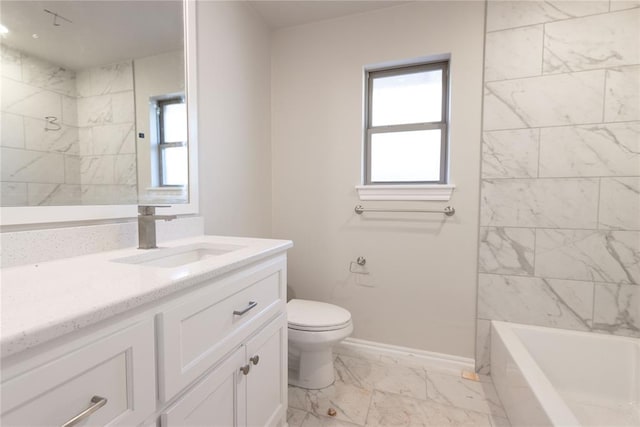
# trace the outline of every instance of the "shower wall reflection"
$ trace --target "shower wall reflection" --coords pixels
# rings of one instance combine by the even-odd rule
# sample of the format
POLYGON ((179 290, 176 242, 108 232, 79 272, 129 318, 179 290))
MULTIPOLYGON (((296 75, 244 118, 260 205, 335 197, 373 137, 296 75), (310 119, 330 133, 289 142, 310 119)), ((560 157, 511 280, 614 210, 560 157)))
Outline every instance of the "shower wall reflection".
POLYGON ((72 71, 3 45, 2 49, 1 156, 1 206, 79 205, 137 203, 135 134, 135 116, 133 66, 130 61, 72 71))

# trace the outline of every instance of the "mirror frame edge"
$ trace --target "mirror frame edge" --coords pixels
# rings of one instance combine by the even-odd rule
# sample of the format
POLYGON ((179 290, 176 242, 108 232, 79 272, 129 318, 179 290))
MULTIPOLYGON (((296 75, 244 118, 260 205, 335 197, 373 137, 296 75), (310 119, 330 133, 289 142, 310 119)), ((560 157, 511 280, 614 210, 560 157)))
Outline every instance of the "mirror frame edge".
MULTIPOLYGON (((197 27, 196 0, 183 0, 183 10, 186 89, 189 141, 188 161, 189 165, 189 186, 188 191, 189 199, 188 203, 176 205, 162 210, 162 214, 188 215, 197 215, 199 211, 197 129, 198 127, 197 118, 197 27)), ((112 220, 137 217, 137 205, 68 205, 64 206, 40 206, 0 207, 0 226, 12 226, 46 224, 65 222, 112 220)))

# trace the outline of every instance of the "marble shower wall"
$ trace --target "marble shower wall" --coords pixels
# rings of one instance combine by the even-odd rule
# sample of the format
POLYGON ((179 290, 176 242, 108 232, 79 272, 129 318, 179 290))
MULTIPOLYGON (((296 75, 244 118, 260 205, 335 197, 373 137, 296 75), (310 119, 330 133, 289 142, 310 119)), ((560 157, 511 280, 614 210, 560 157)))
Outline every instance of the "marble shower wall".
POLYGON ((1 206, 21 206, 136 203, 136 168, 134 126, 133 68, 131 62, 127 62, 77 71, 67 70, 59 66, 2 45, 1 50, 2 79, 0 152, 1 158, 1 206))
POLYGON ((553 327, 640 337, 640 2, 608 0, 576 1, 490 1, 487 8, 482 156, 481 217, 479 259, 478 320, 476 352, 477 370, 488 373, 489 323, 493 319, 553 327))
POLYGON ((78 169, 75 160, 79 153, 79 135, 76 120, 76 73, 2 45, 1 58, 2 79, 0 152, 1 156, 1 206, 47 205, 52 204, 79 204, 81 200, 78 169), (50 123, 44 117, 49 117, 50 123))
POLYGON ((118 63, 77 71, 77 121, 79 129, 80 152, 76 160, 80 175, 83 204, 137 204, 135 134, 135 107, 133 69, 132 61, 118 63))

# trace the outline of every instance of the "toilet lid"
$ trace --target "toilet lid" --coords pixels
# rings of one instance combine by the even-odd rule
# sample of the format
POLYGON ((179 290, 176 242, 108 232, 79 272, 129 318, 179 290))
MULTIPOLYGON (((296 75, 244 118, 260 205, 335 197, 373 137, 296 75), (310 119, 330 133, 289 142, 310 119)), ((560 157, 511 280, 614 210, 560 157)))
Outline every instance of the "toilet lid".
POLYGON ((288 325, 300 328, 315 328, 332 327, 348 323, 351 319, 351 315, 349 311, 335 305, 321 302, 297 299, 293 299, 288 302, 287 307, 288 325))

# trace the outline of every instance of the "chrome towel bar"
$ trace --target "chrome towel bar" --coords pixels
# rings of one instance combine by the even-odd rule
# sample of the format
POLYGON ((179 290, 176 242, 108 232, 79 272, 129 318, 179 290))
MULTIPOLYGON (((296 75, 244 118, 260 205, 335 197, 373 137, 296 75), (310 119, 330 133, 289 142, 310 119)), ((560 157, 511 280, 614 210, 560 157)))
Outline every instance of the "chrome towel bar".
POLYGON ((414 213, 439 213, 444 214, 448 216, 452 216, 455 214, 455 210, 452 206, 448 206, 441 210, 434 210, 412 209, 385 209, 365 208, 361 205, 357 205, 354 210, 356 214, 360 215, 364 212, 391 212, 414 213))

